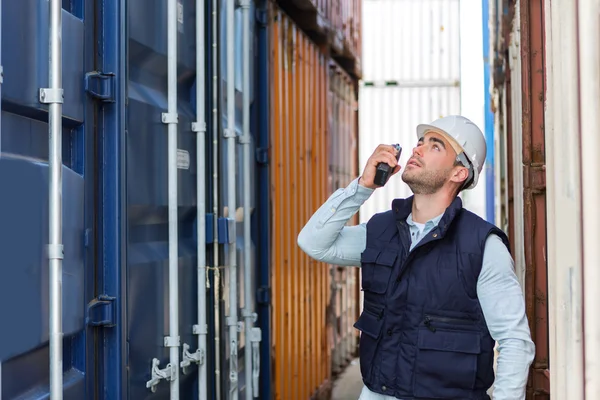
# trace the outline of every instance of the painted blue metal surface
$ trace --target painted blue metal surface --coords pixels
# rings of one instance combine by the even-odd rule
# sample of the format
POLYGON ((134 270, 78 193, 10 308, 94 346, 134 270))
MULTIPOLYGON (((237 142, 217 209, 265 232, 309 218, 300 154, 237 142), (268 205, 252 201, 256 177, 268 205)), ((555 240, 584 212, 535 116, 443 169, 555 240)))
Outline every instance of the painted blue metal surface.
POLYGON ((485 134, 487 149, 485 168, 486 182, 486 218, 488 222, 495 223, 495 184, 494 177, 495 154, 494 131, 494 115, 491 108, 490 75, 492 66, 490 63, 490 44, 489 21, 489 0, 482 0, 482 15, 484 71, 484 98, 485 134))
MULTIPOLYGON (((63 146, 64 176, 64 233, 65 255, 63 276, 65 399, 168 399, 169 383, 161 382, 155 394, 144 386, 150 378, 151 360, 156 357, 164 368, 170 356, 162 341, 168 332, 167 126, 161 123, 161 113, 167 111, 167 45, 166 0, 63 0, 63 77, 65 94, 63 146), (101 82, 89 77, 101 76, 101 82)), ((42 255, 47 238, 47 166, 48 142, 47 107, 38 102, 38 90, 48 83, 48 0, 2 1, 2 43, 4 74, 2 89, 0 184, 10 195, 1 196, 0 213, 6 223, 0 228, 2 257, 0 264, 0 317, 18 322, 0 346, 0 398, 48 398, 48 271, 42 255)), ((225 78, 219 90, 221 120, 212 119, 212 21, 206 23, 206 114, 207 118, 206 155, 196 155, 196 135, 190 131, 195 117, 195 0, 179 0, 183 18, 179 23, 178 70, 179 133, 178 148, 190 154, 190 166, 179 170, 179 285, 181 342, 196 350, 197 336, 192 334, 192 325, 197 323, 196 250, 196 156, 207 160, 207 213, 212 212, 214 189, 226 197, 223 187, 212 187, 213 159, 218 156, 221 178, 227 173, 222 142, 217 155, 212 149, 212 127, 224 121, 225 78)), ((252 168, 252 200, 253 242, 261 244, 253 251, 252 277, 243 275, 243 225, 236 226, 240 283, 250 278, 253 292, 265 293, 269 286, 268 207, 269 198, 268 165, 259 160, 252 168)), ((266 18, 258 18, 258 54, 251 50, 253 77, 251 87, 253 151, 268 148, 268 47, 266 18)), ((263 333, 261 348, 261 398, 270 397, 269 302, 254 303, 263 333)), ((214 371, 214 351, 227 352, 214 346, 213 286, 208 292, 208 371, 214 371)), ((193 366, 181 375, 181 399, 197 399, 197 369, 193 366)), ((236 63, 236 124, 241 132, 241 63, 236 63)), ((242 57, 241 10, 236 11, 236 57, 242 57)), ((242 331, 239 354, 241 396, 245 388, 243 369, 245 339, 242 331)), ((224 319, 228 299, 221 297, 220 333, 223 345, 224 319)), ((227 359, 221 354, 222 389, 226 389, 227 359)), ((215 375, 209 374, 209 393, 215 398, 215 375)), ((238 206, 242 205, 242 179, 236 185, 238 206)), ((207 245, 207 264, 213 265, 213 245, 207 245)), ((227 37, 220 32, 217 41, 224 52, 227 37)), ((207 222, 207 239, 212 238, 212 220, 207 222)), ((243 308, 243 287, 241 283, 237 292, 243 308)), ((211 2, 207 2, 205 15, 211 16, 211 2)), ((243 166, 237 163, 236 172, 241 179, 243 166)), ((262 2, 257 17, 266 10, 266 2, 262 2)), ((226 14, 221 5, 219 19, 226 14)))
MULTIPOLYGON (((48 262, 45 251, 48 240, 48 162, 27 158, 19 158, 3 153, 0 163, 0 181, 5 189, 0 199, 0 250, 2 257, 0 272, 0 318, 4 321, 10 321, 11 329, 3 329, 0 345, 0 359, 3 363, 2 376, 2 398, 15 398, 29 392, 36 398, 47 394, 48 334, 49 319, 48 300, 48 262)), ((73 354, 77 347, 73 339, 84 330, 84 266, 82 241, 84 229, 84 184, 82 176, 64 166, 63 171, 63 194, 64 230, 63 239, 65 254, 63 265, 63 330, 65 337, 66 355, 73 354)), ((71 357, 65 357, 65 386, 69 387, 64 398, 82 398, 84 391, 84 374, 72 362, 71 357)), ((10 119, 5 116, 4 136, 18 136, 21 132, 11 130, 10 119)))
POLYGON ((97 135, 97 161, 102 167, 98 172, 98 192, 97 217, 98 221, 96 239, 98 243, 96 278, 96 291, 115 298, 116 313, 115 318, 116 326, 109 329, 99 329, 97 341, 100 344, 93 348, 98 358, 96 362, 99 366, 95 386, 95 391, 99 398, 110 400, 128 399, 127 370, 128 361, 127 330, 127 296, 126 244, 126 204, 122 200, 126 193, 126 178, 122 172, 126 164, 125 155, 126 133, 126 83, 123 79, 126 75, 126 43, 123 39, 127 31, 126 26, 127 5, 125 1, 110 0, 103 2, 96 2, 98 8, 92 11, 102 15, 99 26, 102 33, 98 34, 99 42, 97 68, 103 72, 115 74, 115 102, 104 104, 98 108, 97 135))
MULTIPOLYGON (((260 381, 259 388, 260 398, 272 399, 271 354, 271 335, 270 326, 271 306, 269 296, 271 286, 270 275, 270 180, 268 159, 264 159, 257 165, 257 212, 254 216, 253 225, 259 246, 257 253, 257 262, 258 266, 257 277, 258 285, 257 298, 259 299, 257 311, 258 315, 258 325, 262 332, 262 339, 260 349, 260 381)), ((269 147, 269 103, 269 61, 268 2, 264 0, 258 0, 257 5, 256 20, 257 50, 256 61, 256 76, 254 80, 257 84, 256 90, 257 101, 254 108, 255 123, 253 123, 257 137, 258 149, 266 151, 269 147)))
MULTIPOLYGON (((127 183, 125 196, 126 230, 126 264, 120 266, 127 269, 127 297, 128 395, 130 399, 168 398, 169 383, 164 381, 159 385, 156 393, 152 394, 144 385, 149 378, 152 357, 159 358, 162 369, 169 361, 169 349, 164 346, 164 337, 169 334, 168 318, 170 311, 168 307, 168 233, 167 126, 161 122, 161 114, 167 110, 167 2, 163 0, 128 0, 127 96, 125 147, 126 167, 121 171, 127 183)), ((192 325, 197 322, 196 245, 193 239, 193 223, 196 213, 196 185, 195 162, 196 136, 191 130, 191 124, 195 119, 195 112, 190 101, 195 73, 195 21, 194 0, 183 0, 178 2, 183 9, 183 16, 178 25, 178 104, 179 108, 178 149, 189 152, 191 163, 189 169, 178 169, 179 239, 179 325, 181 342, 196 347, 197 338, 192 332, 192 325)), ((196 378, 195 369, 190 369, 190 374, 180 374, 180 398, 192 398, 196 378)))
MULTIPOLYGON (((47 106, 38 102, 38 91, 48 85, 48 0, 23 0, 16 2, 4 1, 2 5, 2 43, 4 75, 2 98, 0 180, 4 193, 0 198, 0 212, 3 223, 0 229, 0 283, 0 314, 4 321, 11 321, 12 329, 3 331, 0 358, 2 365, 0 397, 38 399, 47 398, 49 390, 48 303, 49 282, 48 265, 45 250, 48 239, 48 144, 47 106)), ((91 60, 85 49, 90 43, 89 28, 83 17, 84 5, 91 1, 70 1, 63 13, 63 80, 65 99, 63 106, 63 239, 65 255, 63 262, 63 341, 64 399, 83 399, 87 390, 87 377, 94 374, 85 358, 87 333, 85 322, 86 303, 92 294, 92 281, 86 279, 93 266, 89 257, 94 248, 93 244, 86 248, 84 239, 94 212, 87 204, 93 197, 93 174, 88 157, 92 149, 92 132, 84 122, 91 107, 85 98, 81 76, 91 60)))

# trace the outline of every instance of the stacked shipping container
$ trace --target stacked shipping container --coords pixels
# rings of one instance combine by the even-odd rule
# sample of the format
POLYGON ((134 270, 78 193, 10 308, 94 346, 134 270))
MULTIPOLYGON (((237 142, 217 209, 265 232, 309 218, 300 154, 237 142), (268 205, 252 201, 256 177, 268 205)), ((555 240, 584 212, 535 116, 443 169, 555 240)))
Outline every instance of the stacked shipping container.
MULTIPOLYGON (((183 400, 199 397, 197 360, 205 360, 208 398, 227 398, 232 388, 243 398, 253 389, 258 398, 299 399, 329 396, 333 376, 356 355, 357 332, 352 326, 358 315, 358 269, 324 265, 307 258, 295 244, 298 232, 309 217, 333 191, 358 175, 357 152, 356 78, 360 52, 360 0, 318 2, 328 35, 318 43, 298 17, 289 18, 271 1, 253 0, 249 31, 242 32, 243 9, 235 8, 234 38, 227 37, 229 1, 155 0, 150 8, 145 0, 112 1, 74 0, 62 4, 64 100, 63 112, 64 216, 63 338, 64 399, 168 399, 174 385, 183 400), (177 210, 169 209, 167 134, 167 99, 177 85, 177 210), (254 309, 262 332, 260 347, 260 389, 247 379, 245 361, 258 368, 249 350, 257 341, 241 330, 232 342, 231 329, 254 309), (251 276, 245 274, 244 186, 243 171, 250 170, 251 276), (178 340, 165 340, 173 331, 170 306, 169 265, 177 266, 178 340), (242 71, 242 36, 250 33, 250 82, 247 94, 242 71), (200 218, 205 211, 206 265, 198 265, 200 218), (244 94, 250 98, 251 137, 243 137, 244 94), (175 45, 167 40, 167 3, 177 32, 175 45), (229 163, 226 134, 235 133, 235 163, 229 163), (205 296, 207 327, 199 326, 199 296, 205 296), (178 226, 175 260, 171 256, 169 226, 178 226), (238 319, 230 321, 230 293, 237 293, 238 319), (242 163, 243 138, 253 147, 251 163, 242 163), (236 246, 237 274, 231 275, 230 246, 236 246), (177 46, 177 68, 167 68, 168 54, 177 46), (229 212, 228 190, 235 189, 236 213, 229 212), (197 351, 198 334, 206 334, 207 348, 197 351), (196 4, 204 5, 204 22, 198 26, 196 4), (197 66, 197 51, 203 51, 205 76, 197 66), (176 381, 166 381, 169 365, 178 372, 176 381), (198 267, 207 267, 207 280, 197 280, 198 267), (205 199, 197 198, 199 182, 205 182, 205 199), (182 364, 170 364, 175 346, 182 364), (233 86, 233 119, 227 96, 233 86), (194 43, 199 29, 204 33, 204 43, 194 43), (196 105, 204 110, 205 120, 198 119, 196 105), (196 89, 203 86, 203 103, 196 89), (334 35, 342 46, 333 47, 334 35), (250 303, 243 297, 249 287, 250 303), (227 54, 233 49, 234 64, 227 54)), ((2 49, 12 57, 4 57, 0 175, 4 187, 20 182, 28 187, 2 197, 2 216, 15 222, 2 228, 3 237, 14 237, 14 242, 3 241, 0 263, 0 316, 16 321, 0 349, 0 398, 26 398, 31 394, 48 395, 48 345, 47 267, 43 254, 47 215, 33 212, 47 209, 47 106, 38 102, 38 89, 46 86, 48 17, 46 2, 27 0, 2 3, 2 49)))
POLYGON ((600 284, 598 265, 600 258, 597 242, 600 237, 598 207, 600 184, 596 174, 599 167, 597 158, 600 95, 599 74, 600 57, 597 18, 600 8, 598 2, 583 1, 517 0, 491 1, 492 45, 494 51, 494 102, 499 161, 497 176, 501 177, 497 220, 510 235, 516 268, 525 292, 528 319, 536 346, 536 353, 527 390, 527 399, 596 399, 600 397, 600 371, 598 361, 600 346, 600 325, 596 308, 600 301, 597 288, 600 284))
MULTIPOLYGON (((357 332, 352 326, 358 315, 358 270, 354 268, 340 268, 313 261, 297 247, 297 236, 304 224, 333 191, 350 183, 357 175, 356 82, 285 13, 273 3, 270 16, 272 89, 271 94, 271 143, 272 233, 274 242, 272 248, 273 310, 272 319, 274 356, 273 360, 274 396, 279 399, 327 398, 330 394, 333 375, 341 370, 356 354, 357 332)), ((320 3, 321 7, 329 7, 332 3, 320 3)), ((349 223, 357 223, 356 217, 349 223)))
POLYGON ((351 75, 355 78, 361 78, 362 40, 362 6, 363 0, 278 0, 279 5, 287 12, 297 25, 307 33, 313 42, 334 59, 351 75))

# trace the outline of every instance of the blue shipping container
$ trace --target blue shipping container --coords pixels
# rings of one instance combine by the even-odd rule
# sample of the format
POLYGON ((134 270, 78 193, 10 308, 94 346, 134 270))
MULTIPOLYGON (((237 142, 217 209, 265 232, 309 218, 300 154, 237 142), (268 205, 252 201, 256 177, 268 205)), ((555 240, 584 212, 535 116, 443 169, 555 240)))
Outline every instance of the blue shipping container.
MULTIPOLYGON (((63 88, 63 241, 65 252, 62 268, 64 399, 169 399, 169 382, 162 381, 154 393, 145 386, 151 377, 152 358, 158 358, 162 369, 169 361, 169 349, 164 344, 164 337, 169 335, 167 129, 160 116, 167 111, 167 0, 62 0, 63 88)), ((49 275, 45 247, 48 241, 48 106, 39 102, 39 89, 48 86, 48 48, 49 0, 2 0, 1 5, 1 43, 4 78, 1 88, 0 175, 0 315, 2 322, 0 348, 0 399, 49 399, 49 275)), ((225 0, 216 1, 218 29, 213 30, 213 1, 205 1, 206 80, 196 82, 195 45, 195 0, 178 0, 178 148, 184 161, 178 170, 179 329, 181 342, 195 352, 198 340, 191 327, 197 323, 196 157, 206 160, 207 242, 212 241, 213 192, 226 199, 226 152, 221 130, 226 121, 225 0), (196 155, 196 134, 190 130, 195 116, 197 84, 206 85, 206 154, 196 155), (213 187, 214 157, 219 167, 218 187, 213 187), (214 119, 212 98, 216 93, 219 117, 214 119), (212 134, 219 132, 219 149, 214 151, 212 134), (215 58, 211 44, 216 40, 220 56, 215 58), (217 93, 213 87, 212 73, 218 73, 217 93)), ((269 181, 265 150, 268 146, 268 94, 266 0, 253 3, 251 32, 251 114, 252 150, 257 162, 252 165, 253 192, 252 203, 254 277, 243 277, 243 224, 236 224, 239 274, 238 298, 243 308, 243 280, 252 279, 258 323, 262 330, 260 398, 270 398, 268 198, 269 181)), ((225 395, 229 372, 226 323, 228 300, 222 286, 215 303, 214 269, 207 274, 211 283, 207 296, 209 395, 214 398, 217 384, 225 395), (214 375, 216 355, 220 361, 220 376, 214 375)), ((242 127, 241 57, 242 53, 241 10, 236 10, 236 126, 242 127)), ((180 399, 198 399, 197 366, 180 371, 180 399)), ((244 332, 240 333, 238 354, 240 399, 244 392, 244 332)), ((242 204, 242 166, 237 162, 237 204, 242 204)), ((213 243, 207 244, 207 264, 212 267, 213 243)), ((225 203, 218 201, 218 217, 222 217, 225 203)), ((223 260, 227 247, 221 244, 219 260, 223 260)), ((221 286, 229 279, 220 273, 221 286)), ((238 144, 238 161, 242 154, 238 144)))

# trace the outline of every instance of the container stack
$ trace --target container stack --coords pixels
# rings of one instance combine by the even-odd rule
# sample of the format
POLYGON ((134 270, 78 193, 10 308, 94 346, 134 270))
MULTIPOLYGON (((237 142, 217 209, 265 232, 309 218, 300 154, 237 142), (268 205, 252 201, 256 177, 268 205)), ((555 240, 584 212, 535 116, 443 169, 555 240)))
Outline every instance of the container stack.
MULTIPOLYGON (((273 283, 272 338, 274 353, 272 370, 274 378, 273 391, 275 399, 306 398, 329 398, 334 377, 357 355, 358 332, 352 327, 359 315, 359 269, 335 266, 313 261, 297 247, 297 235, 310 217, 334 191, 349 184, 358 174, 357 80, 360 76, 360 1, 283 0, 271 4, 269 25, 271 45, 270 76, 271 153, 272 223, 273 233, 271 274, 273 283)), ((358 215, 348 223, 358 224, 358 215)))

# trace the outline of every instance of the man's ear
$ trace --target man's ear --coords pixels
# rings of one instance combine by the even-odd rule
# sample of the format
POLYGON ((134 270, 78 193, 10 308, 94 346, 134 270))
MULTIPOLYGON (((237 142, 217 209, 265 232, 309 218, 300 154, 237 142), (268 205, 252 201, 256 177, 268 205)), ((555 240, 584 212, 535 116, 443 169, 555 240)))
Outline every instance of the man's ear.
POLYGON ((451 176, 451 177, 450 181, 462 184, 467 180, 469 175, 467 167, 463 167, 461 166, 456 168, 451 176))

